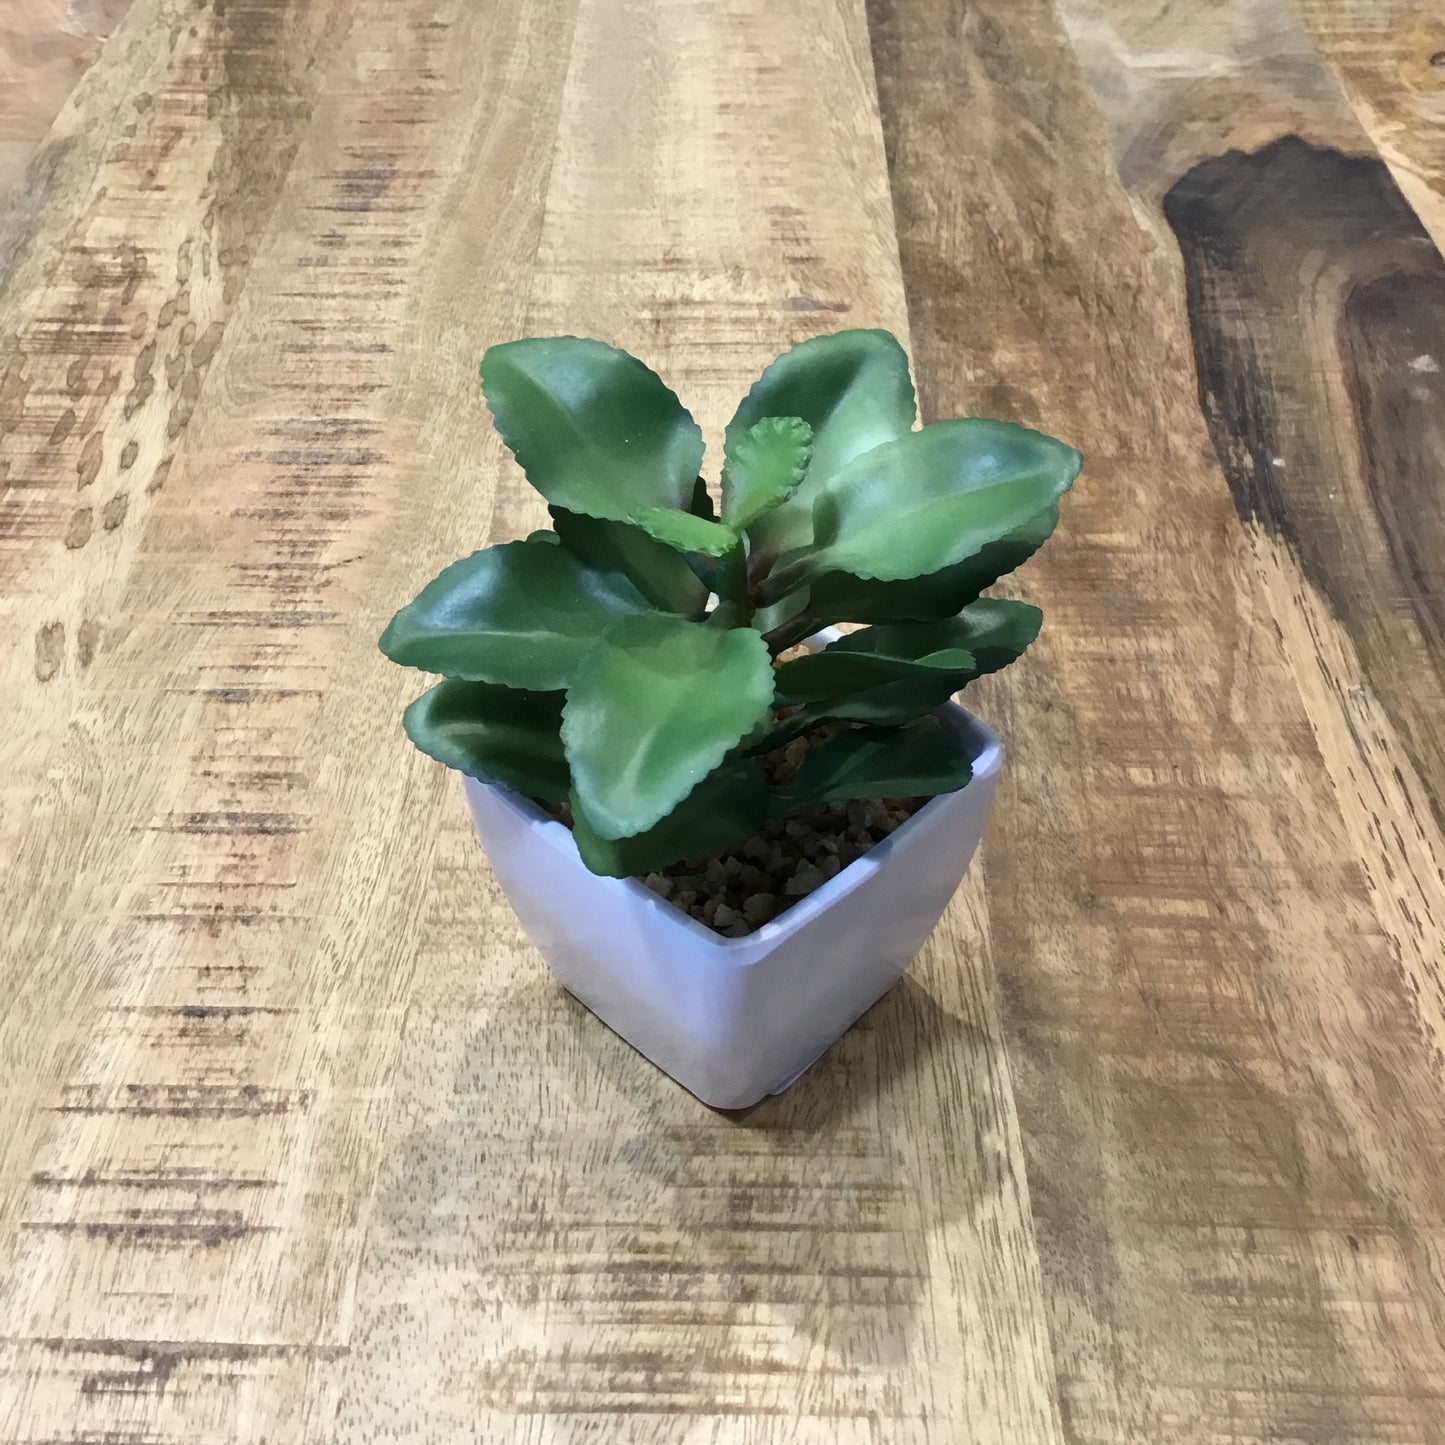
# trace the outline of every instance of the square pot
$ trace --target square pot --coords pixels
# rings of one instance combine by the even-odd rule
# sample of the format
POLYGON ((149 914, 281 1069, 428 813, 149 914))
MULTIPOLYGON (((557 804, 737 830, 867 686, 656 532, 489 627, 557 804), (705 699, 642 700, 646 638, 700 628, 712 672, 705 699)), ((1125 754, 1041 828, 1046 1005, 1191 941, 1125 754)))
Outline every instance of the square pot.
POLYGON ((723 1110, 746 1107, 789 1086, 900 978, 946 909, 980 840, 1000 771, 1001 745, 989 728, 955 703, 941 710, 973 761, 974 777, 964 789, 937 796, 869 852, 773 920, 744 938, 725 939, 636 881, 595 876, 581 861, 570 830, 509 790, 463 778, 472 815, 494 871, 528 935, 562 985, 622 1037, 706 1104, 723 1110))

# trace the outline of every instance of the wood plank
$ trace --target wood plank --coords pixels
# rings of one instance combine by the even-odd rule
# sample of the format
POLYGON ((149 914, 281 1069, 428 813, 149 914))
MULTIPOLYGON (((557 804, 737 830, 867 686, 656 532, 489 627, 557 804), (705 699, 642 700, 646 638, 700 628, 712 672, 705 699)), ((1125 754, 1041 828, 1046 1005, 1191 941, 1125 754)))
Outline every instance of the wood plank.
POLYGON ((81 78, 98 56, 103 41, 123 16, 131 0, 8 0, 0 25, 0 196, 16 183, 81 78))
POLYGON ((1001 722, 1016 754, 984 858, 1067 1436, 1077 1441, 1436 1440, 1445 1410, 1445 1297, 1438 1265, 1445 1184, 1440 1152, 1442 888, 1438 753, 1440 654, 1431 632, 1441 581, 1418 506, 1445 478, 1439 432, 1400 368, 1417 332, 1435 326, 1439 262, 1290 12, 1264 0, 1217 5, 978 2, 954 25, 934 0, 875 0, 870 12, 915 348, 931 415, 974 409, 1059 429, 1090 458, 1059 535, 1022 581, 1049 616, 1040 658, 993 681, 984 714, 1001 722), (1240 489, 1248 477, 1288 514, 1289 528, 1268 525, 1240 489))
POLYGON ((6 441, 15 457, 8 606, 64 636, 63 664, 22 677, 6 801, 8 885, 23 911, 8 930, 4 1063, 5 1351, 0 1438, 309 1438, 328 1427, 415 950, 435 806, 451 790, 397 746, 395 719, 409 686, 373 649, 382 620, 417 572, 486 532, 495 503, 471 360, 476 336, 516 330, 557 116, 539 101, 565 66, 571 11, 401 4, 215 6, 169 43, 169 8, 137 0, 138 51, 118 50, 110 105, 131 104, 135 64, 160 77, 134 137, 112 134, 100 171, 58 162, 73 221, 58 233, 41 217, 21 265, 38 284, 10 289, 26 400, 6 441), (80 428, 105 436, 90 495, 129 497, 124 520, 66 548, 80 428), (43 442, 73 367, 91 379, 69 436, 43 442), (89 321, 48 344, 50 318, 96 311, 97 356, 84 360, 89 321), (99 276, 74 267, 108 256, 99 276), (124 379, 94 392, 97 373, 124 379))
MULTIPOLYGON (((455 802, 429 898, 397 1089, 397 1114, 373 1216, 337 1436, 415 1440, 820 1442, 1049 1441, 1060 1438, 1007 1067, 998 1039, 981 895, 967 889, 909 981, 788 1093, 735 1120, 714 1115, 658 1076, 545 979, 480 869, 467 822, 455 802)), ((631 7, 582 0, 527 329, 597 333, 647 355, 694 405, 716 455, 723 423, 750 379, 782 344, 840 324, 906 324, 861 7, 736 0, 706 8, 674 0, 631 7)), ((494 536, 531 526, 537 503, 513 484, 494 536)))
POLYGON ((697 403, 711 438, 761 362, 791 339, 847 322, 906 325, 863 15, 852 3, 576 4, 477 7, 462 0, 227 0, 177 21, 162 0, 138 0, 6 217, 3 595, 19 648, 4 657, 19 714, 4 740, 3 855, 11 862, 0 1086, 0 1440, 540 1439, 1054 1441, 1059 1430, 1008 1062, 1000 1042, 982 894, 966 889, 916 974, 792 1094, 737 1120, 705 1112, 552 988, 486 873, 452 782, 401 743, 395 719, 414 684, 379 660, 372 641, 393 605, 448 558, 526 525, 536 509, 488 431, 473 368, 484 345, 530 328, 594 331, 638 348, 697 403))
POLYGON ((1410 0, 1290 0, 1304 26, 1340 82, 1352 106, 1403 193, 1440 246, 1445 248, 1445 15, 1437 5, 1410 0))

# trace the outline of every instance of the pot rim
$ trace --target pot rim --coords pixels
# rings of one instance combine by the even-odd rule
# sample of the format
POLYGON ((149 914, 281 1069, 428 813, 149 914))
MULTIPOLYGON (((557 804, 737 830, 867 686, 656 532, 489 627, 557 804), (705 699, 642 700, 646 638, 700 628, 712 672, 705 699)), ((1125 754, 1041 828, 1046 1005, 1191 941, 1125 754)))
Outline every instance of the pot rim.
MULTIPOLYGON (((1001 743, 991 729, 954 699, 938 710, 954 723, 973 764, 973 776, 963 788, 936 795, 894 831, 824 883, 754 931, 739 938, 726 938, 692 917, 634 877, 607 879, 630 891, 635 903, 665 911, 670 920, 684 927, 698 944, 710 946, 726 954, 757 953, 760 958, 772 951, 773 946, 801 930, 834 903, 878 872, 901 846, 932 817, 955 802, 1001 766, 1001 743)), ((505 806, 536 828, 549 845, 585 870, 570 829, 521 795, 501 786, 466 778, 467 783, 491 789, 505 806)), ((838 628, 824 628, 806 640, 809 647, 818 651, 843 635, 838 628)))
MULTIPOLYGON (((641 905, 665 911, 670 920, 686 928, 696 941, 732 954, 755 950, 770 952, 773 945, 801 930, 831 905, 882 869, 894 851, 935 815, 951 805, 1000 765, 1001 749, 999 741, 986 724, 955 702, 948 702, 941 711, 957 715, 974 765, 973 776, 965 787, 937 795, 880 842, 801 899, 751 933, 733 939, 722 936, 646 886, 638 877, 610 878, 606 881, 623 887, 641 905)), ((478 784, 494 790, 502 804, 537 828, 541 837, 573 863, 585 870, 570 829, 538 808, 531 800, 496 784, 478 784)))

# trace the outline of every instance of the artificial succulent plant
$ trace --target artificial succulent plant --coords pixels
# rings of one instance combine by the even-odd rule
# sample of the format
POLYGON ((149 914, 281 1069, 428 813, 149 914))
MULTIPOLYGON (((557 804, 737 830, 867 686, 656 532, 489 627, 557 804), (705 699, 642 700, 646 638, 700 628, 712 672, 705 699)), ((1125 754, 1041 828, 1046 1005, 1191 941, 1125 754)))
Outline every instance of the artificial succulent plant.
POLYGON ((447 567, 390 621, 379 644, 389 659, 444 678, 407 708, 403 727, 418 748, 452 768, 550 804, 569 803, 578 850, 594 873, 628 877, 721 851, 745 839, 765 821, 833 800, 929 796, 961 788, 970 778, 969 758, 937 710, 969 681, 1013 662, 1037 635, 1043 615, 1031 604, 981 594, 1032 554, 1055 528, 1058 500, 1079 472, 1080 456, 1063 442, 1013 424, 970 417, 915 428, 915 395, 903 347, 885 330, 851 330, 810 339, 779 356, 752 387, 727 426, 717 508, 702 478, 703 434, 675 394, 642 361, 597 340, 555 336, 493 345, 481 361, 482 388, 500 434, 549 508, 553 528, 482 550, 447 567), (760 758, 815 728, 827 731, 786 784, 772 786, 760 758), (867 623, 817 652, 779 662, 778 656, 830 623, 867 623))

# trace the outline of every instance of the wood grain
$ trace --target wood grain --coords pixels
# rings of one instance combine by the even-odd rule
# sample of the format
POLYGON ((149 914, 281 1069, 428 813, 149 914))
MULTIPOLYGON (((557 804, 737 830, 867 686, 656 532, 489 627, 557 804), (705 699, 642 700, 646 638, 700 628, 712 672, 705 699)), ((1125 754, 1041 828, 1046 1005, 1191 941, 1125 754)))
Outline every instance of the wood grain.
POLYGON ((1347 94, 1358 117, 1399 186, 1439 245, 1445 247, 1445 15, 1437 5, 1411 0, 1293 0, 1296 11, 1347 94))
MULTIPOLYGON (((468 544, 526 527, 536 505, 500 459, 474 388, 474 360, 488 342, 529 329, 594 331, 644 352, 696 403, 714 441, 731 403, 781 344, 843 320, 906 327, 863 16, 855 7, 641 5, 622 23, 607 5, 489 9, 368 4, 204 15, 168 52, 121 46, 114 85, 156 97, 108 151, 83 138, 17 220, 16 349, 8 598, 31 644, 12 661, 25 704, 4 815, 22 903, 14 957, 41 961, 7 997, 7 1398, 0 1438, 373 1438, 588 1438, 615 1428, 653 1439, 934 1440, 970 1419, 982 1440, 1056 1439, 1058 1424, 1006 1062, 997 1048, 984 907, 976 890, 960 901, 918 976, 796 1092, 739 1122, 710 1116, 557 993, 489 883, 452 783, 406 750, 395 723, 409 685, 375 658, 372 639, 395 601, 468 544), (102 393, 70 401, 73 325, 54 342, 43 318, 91 306, 105 343, 102 393), (67 199, 84 217, 69 251, 52 240, 67 186, 98 163, 103 187, 67 199), (118 526, 75 524, 75 507, 125 495, 118 526), (116 239, 103 275, 76 273, 102 233, 116 239)), ((126 24, 143 38, 167 13, 140 0, 126 24)))
MULTIPOLYGON (((1285 137, 1251 154, 1233 152, 1195 166, 1168 191, 1163 208, 1182 252, 1201 404, 1240 515, 1279 538, 1351 639, 1364 684, 1378 701, 1413 772, 1425 779, 1445 778, 1445 537, 1438 519, 1438 499, 1445 487, 1445 378, 1445 263, 1381 162, 1285 137)), ((1437 834, 1445 823, 1445 798, 1426 796, 1437 834)))
POLYGON ((0 195, 4 194, 22 174, 55 119, 129 5, 129 0, 8 0, 0 24, 0 195))
POLYGON ((14 702, 0 746, 0 853, 6 872, 0 1011, 0 1442, 629 1441, 719 1445, 1441 1440, 1445 1406, 1441 763, 1438 377, 1418 357, 1443 359, 1432 70, 1391 101, 1416 22, 1391 0, 1281 4, 1039 0, 568 0, 135 0, 0 212, 0 685, 14 702), (1004 731, 1012 762, 983 859, 909 977, 790 1092, 739 1118, 702 1110, 552 985, 485 868, 453 781, 403 744, 396 717, 415 687, 373 650, 388 613, 450 557, 531 526, 540 508, 490 432, 474 378, 485 345, 526 331, 596 333, 647 356, 696 408, 711 443, 756 370, 788 341, 843 325, 888 325, 911 340, 928 415, 974 410, 1046 425, 1090 454, 1059 535, 1017 584, 1050 613, 1043 642, 974 704, 1004 731), (1355 116, 1310 36, 1321 40, 1361 111, 1355 116))
MULTIPOLYGON (((339 1436, 370 1440, 380 1417, 399 1439, 552 1440, 868 1442, 948 1440, 964 1420, 979 1441, 1059 1439, 1006 1060, 998 1052, 983 900, 967 891, 920 963, 917 974, 792 1091, 737 1120, 718 1118, 654 1073, 544 977, 492 889, 481 890, 469 827, 456 809, 427 915, 397 1086, 397 1114, 368 1247, 354 1353, 345 1370, 339 1436), (439 1362, 415 1400, 419 1361, 439 1362)), ((906 326, 861 10, 734 0, 703 11, 681 0, 627 11, 584 0, 578 14, 526 328, 599 333, 654 360, 696 408, 715 455, 735 400, 779 344, 841 324, 906 326)), ((530 526, 539 505, 512 482, 494 536, 530 526)))
POLYGON ((1440 1152, 1441 942, 1437 652, 1427 636, 1441 581, 1419 513, 1440 485, 1438 433, 1398 368, 1432 309, 1440 261, 1350 113, 1292 16, 1271 4, 1181 5, 978 3, 952 28, 932 0, 878 0, 871 13, 914 344, 931 415, 974 409, 1056 427, 1091 458, 1062 531, 1022 581, 1048 615, 1046 666, 1013 670, 991 687, 985 713, 1003 720, 1015 760, 983 858, 1066 1432, 1073 1441, 1438 1440, 1445 1415, 1440 1152))

